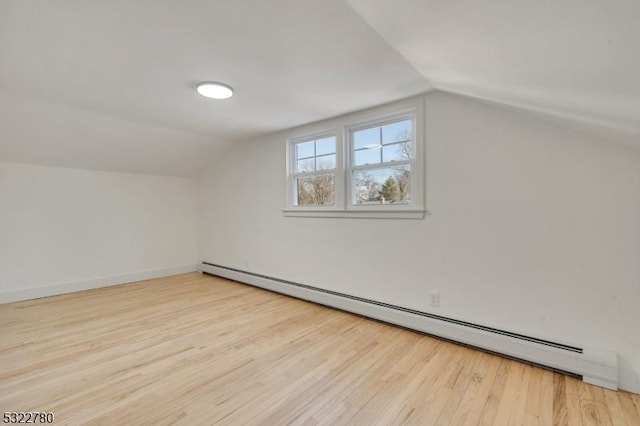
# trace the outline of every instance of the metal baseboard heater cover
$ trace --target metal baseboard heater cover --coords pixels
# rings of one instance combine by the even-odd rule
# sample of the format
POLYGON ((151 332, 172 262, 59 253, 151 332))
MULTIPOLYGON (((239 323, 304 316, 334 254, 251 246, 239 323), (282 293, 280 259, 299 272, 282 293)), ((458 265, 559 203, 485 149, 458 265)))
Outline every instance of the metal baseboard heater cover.
POLYGON ((327 306, 354 313, 453 341, 461 343, 574 375, 581 376, 584 382, 610 389, 617 390, 618 381, 617 354, 613 352, 594 348, 572 346, 445 317, 324 289, 267 276, 207 262, 203 262, 200 267, 203 272, 327 306))

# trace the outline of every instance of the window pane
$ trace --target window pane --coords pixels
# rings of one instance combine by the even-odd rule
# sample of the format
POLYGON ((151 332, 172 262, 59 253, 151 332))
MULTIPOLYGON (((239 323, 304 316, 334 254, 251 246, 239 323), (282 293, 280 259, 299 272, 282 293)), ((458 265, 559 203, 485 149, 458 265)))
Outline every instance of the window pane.
POLYGON ((308 159, 298 160, 296 164, 296 172, 310 172, 315 171, 314 158, 312 158, 308 159))
POLYGON ((412 149, 411 142, 404 143, 399 143, 391 145, 383 145, 383 162, 407 160, 412 158, 412 149))
POLYGON ((320 171, 321 170, 330 170, 336 168, 336 157, 335 153, 330 155, 325 155, 316 157, 316 170, 320 171))
POLYGON ((383 144, 386 144, 395 142, 404 141, 412 139, 412 120, 406 120, 400 122, 389 124, 382 127, 382 132, 383 144))
POLYGON ((308 142, 300 143, 296 144, 296 159, 309 157, 313 157, 314 155, 314 141, 310 141, 308 142))
POLYGON ((380 145, 380 130, 379 126, 374 128, 366 129, 354 132, 353 135, 353 149, 357 149, 367 147, 373 145, 380 145))
POLYGON ((335 179, 334 174, 321 174, 309 176, 296 178, 297 205, 302 206, 325 205, 334 205, 335 201, 335 179))
POLYGON ((316 140, 316 155, 332 154, 336 152, 336 138, 332 136, 327 138, 316 140))
POLYGON ((353 181, 354 204, 401 204, 410 202, 410 165, 403 165, 395 167, 361 170, 354 172, 353 181))
POLYGON ((375 164, 379 164, 381 160, 380 157, 380 145, 379 147, 374 148, 355 151, 354 160, 354 165, 375 164))

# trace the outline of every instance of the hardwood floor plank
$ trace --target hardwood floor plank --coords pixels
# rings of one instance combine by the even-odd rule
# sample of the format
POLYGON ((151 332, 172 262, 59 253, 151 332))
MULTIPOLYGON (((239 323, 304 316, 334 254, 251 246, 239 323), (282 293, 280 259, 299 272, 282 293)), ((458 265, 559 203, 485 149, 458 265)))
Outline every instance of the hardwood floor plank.
POLYGON ((518 396, 520 392, 520 386, 523 380, 524 364, 510 361, 509 366, 509 373, 502 390, 494 421, 495 424, 501 424, 505 425, 510 424, 510 420, 514 417, 512 412, 518 396))
POLYGON ((539 401, 537 410, 534 408, 531 409, 531 413, 536 413, 538 418, 537 425, 553 425, 553 417, 554 393, 553 381, 554 373, 547 370, 541 370, 541 378, 539 386, 539 401))
POLYGON ((580 407, 583 425, 587 426, 598 425, 601 423, 598 417, 598 413, 594 395, 593 388, 582 382, 578 382, 578 390, 580 407))
POLYGON ((566 377, 558 373, 553 373, 553 412, 552 416, 554 425, 561 426, 568 425, 568 411, 567 402, 569 398, 567 394, 566 383, 566 377))
POLYGON ((470 419, 477 420, 482 412, 482 406, 475 403, 483 401, 480 395, 488 392, 494 377, 498 368, 498 364, 495 357, 484 353, 476 362, 473 369, 470 382, 461 400, 449 420, 449 424, 462 425, 470 419))
MULTIPOLYGON (((606 389, 602 389, 603 395, 605 399, 605 404, 609 409, 611 424, 616 425, 631 426, 625 418, 623 413, 623 409, 618 396, 621 393, 606 389)), ((637 423, 640 424, 640 421, 637 423)))
POLYGON ((564 376, 566 391, 566 401, 567 423, 569 425, 582 425, 583 423, 582 412, 580 402, 579 386, 582 382, 574 378, 564 376))
POLYGON ((640 425, 640 396, 596 388, 572 378, 372 320, 215 277, 193 273, 0 306, 0 411, 54 411, 57 424, 149 424, 170 425, 219 424, 374 425, 413 424, 417 425, 586 424, 640 425))
POLYGON ((628 424, 633 426, 640 425, 640 404, 638 404, 640 397, 637 395, 633 395, 627 392, 617 392, 619 402, 622 408, 622 412, 628 424))
POLYGON ((596 407, 597 416, 599 425, 611 426, 613 425, 610 410, 604 393, 604 389, 599 387, 592 387, 592 390, 596 407))

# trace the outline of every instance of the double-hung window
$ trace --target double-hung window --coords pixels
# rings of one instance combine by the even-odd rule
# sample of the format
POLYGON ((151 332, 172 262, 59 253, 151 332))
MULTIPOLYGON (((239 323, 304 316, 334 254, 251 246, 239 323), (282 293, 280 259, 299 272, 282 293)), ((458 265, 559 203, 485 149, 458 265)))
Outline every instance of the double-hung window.
POLYGON ((385 107, 332 120, 328 124, 332 126, 332 130, 317 131, 305 136, 295 135, 287 141, 287 204, 283 212, 288 216, 391 218, 422 218, 424 214, 424 170, 422 118, 423 112, 421 102, 404 102, 397 106, 385 107))
POLYGON ((297 206, 335 206, 336 202, 336 137, 332 135, 324 135, 319 137, 305 138, 291 143, 292 164, 293 168, 291 175, 293 186, 293 203, 297 206))
POLYGON ((414 117, 408 116, 349 129, 348 137, 350 150, 349 176, 351 177, 350 188, 350 201, 353 206, 407 205, 411 204, 411 183, 415 157, 414 117))

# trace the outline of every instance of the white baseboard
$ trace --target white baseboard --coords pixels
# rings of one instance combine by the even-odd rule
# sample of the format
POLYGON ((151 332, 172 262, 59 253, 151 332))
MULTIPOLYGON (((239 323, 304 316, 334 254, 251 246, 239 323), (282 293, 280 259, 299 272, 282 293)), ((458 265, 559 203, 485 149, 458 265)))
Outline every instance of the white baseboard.
MULTIPOLYGON (((329 291, 258 274, 204 262, 200 268, 204 272, 318 303, 412 329, 451 340, 570 373, 581 375, 585 382, 615 390, 619 387, 618 380, 617 353, 589 347, 577 348, 494 329, 441 317, 400 307, 329 291)), ((626 387, 633 385, 630 381, 622 384, 626 387)))
POLYGON ((9 290, 0 292, 0 303, 8 303, 52 296, 81 291, 128 283, 138 281, 169 276, 183 273, 194 272, 198 270, 198 265, 194 264, 189 264, 154 270, 149 270, 103 277, 99 277, 78 281, 54 284, 48 286, 27 288, 23 289, 9 290))

